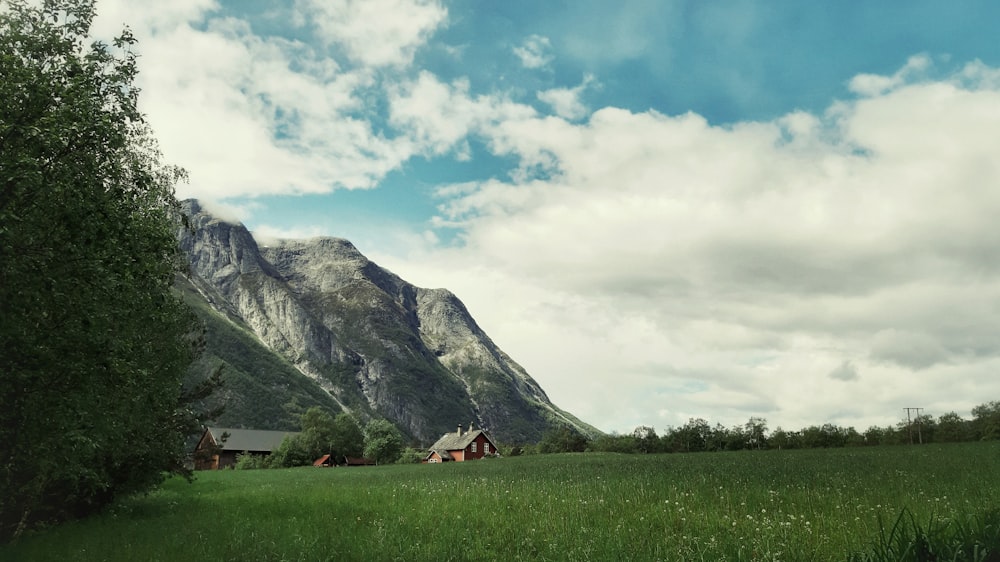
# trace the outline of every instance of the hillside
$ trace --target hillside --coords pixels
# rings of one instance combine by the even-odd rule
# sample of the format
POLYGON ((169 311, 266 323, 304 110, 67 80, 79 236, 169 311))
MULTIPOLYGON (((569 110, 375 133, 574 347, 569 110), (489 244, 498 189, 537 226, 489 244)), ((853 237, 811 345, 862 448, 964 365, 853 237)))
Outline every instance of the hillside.
POLYGON ((381 416, 393 422, 411 439, 425 444, 469 421, 490 430, 500 442, 533 442, 551 427, 569 426, 591 437, 601 432, 552 404, 536 380, 491 341, 459 299, 448 290, 418 288, 367 259, 347 240, 332 238, 280 242, 272 246, 260 247, 244 225, 227 222, 207 213, 196 200, 182 203, 189 225, 179 230, 179 240, 191 266, 188 273, 177 285, 207 325, 206 352, 195 368, 200 374, 224 363, 226 410, 219 422, 235 426, 281 429, 294 427, 296 415, 315 404, 332 411, 349 410, 363 420, 381 416))

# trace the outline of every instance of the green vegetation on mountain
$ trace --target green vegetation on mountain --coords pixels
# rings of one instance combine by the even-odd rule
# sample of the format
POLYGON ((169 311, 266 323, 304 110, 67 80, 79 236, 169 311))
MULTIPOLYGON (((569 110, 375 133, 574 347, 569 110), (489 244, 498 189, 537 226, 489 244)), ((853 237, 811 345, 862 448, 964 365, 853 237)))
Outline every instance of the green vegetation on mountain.
POLYGON ((220 426, 252 429, 297 430, 299 426, 299 416, 311 407, 320 406, 332 413, 341 410, 335 400, 285 359, 264 346, 248 327, 215 311, 187 279, 179 276, 176 286, 204 326, 204 350, 191 367, 188 380, 202 380, 221 367, 222 389, 208 400, 212 408, 222 407, 221 414, 212 422, 220 426))

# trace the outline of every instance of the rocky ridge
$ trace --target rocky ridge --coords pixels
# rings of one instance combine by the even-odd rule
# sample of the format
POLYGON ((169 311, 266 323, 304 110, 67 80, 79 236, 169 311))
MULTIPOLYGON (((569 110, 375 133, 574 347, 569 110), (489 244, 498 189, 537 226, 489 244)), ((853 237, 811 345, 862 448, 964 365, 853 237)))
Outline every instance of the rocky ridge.
MULTIPOLYGON (((332 398, 333 408, 351 411, 362 418, 383 417, 390 420, 414 441, 431 442, 460 423, 473 422, 490 430, 498 440, 514 443, 534 441, 551 428, 565 425, 590 436, 600 432, 552 404, 538 383, 491 340, 476 323, 462 302, 448 290, 418 288, 367 259, 347 240, 332 238, 284 241, 260 247, 243 224, 227 222, 205 211, 196 200, 181 203, 189 225, 179 230, 180 246, 191 264, 185 282, 214 315, 253 334, 262 346, 289 364, 332 398)), ((294 402, 281 406, 290 411, 305 405, 294 402)))

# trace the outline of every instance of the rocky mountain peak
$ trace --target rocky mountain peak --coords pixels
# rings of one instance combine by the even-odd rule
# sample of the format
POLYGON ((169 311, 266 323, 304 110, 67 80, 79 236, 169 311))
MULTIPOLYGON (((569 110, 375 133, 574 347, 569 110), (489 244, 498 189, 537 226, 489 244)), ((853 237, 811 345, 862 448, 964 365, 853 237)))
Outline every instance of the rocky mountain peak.
POLYGON ((388 418, 413 439, 429 443, 461 421, 475 420, 479 426, 489 428, 500 441, 523 442, 537 440, 546 429, 565 424, 591 436, 598 431, 553 405, 534 379, 489 339, 457 296, 446 290, 418 288, 369 260, 348 240, 326 237, 303 240, 283 240, 260 247, 243 224, 225 221, 207 212, 197 201, 189 200, 182 205, 191 227, 179 230, 180 245, 191 263, 189 282, 212 310, 252 332, 265 348, 290 364, 331 398, 337 409, 350 410, 363 419, 373 417, 388 418))

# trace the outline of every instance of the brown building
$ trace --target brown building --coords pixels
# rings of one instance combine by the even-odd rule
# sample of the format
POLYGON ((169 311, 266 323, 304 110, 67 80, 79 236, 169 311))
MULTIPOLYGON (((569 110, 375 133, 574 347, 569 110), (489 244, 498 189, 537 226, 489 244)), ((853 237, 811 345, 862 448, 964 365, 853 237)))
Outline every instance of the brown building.
POLYGON ((259 456, 267 456, 277 449, 285 438, 297 435, 297 432, 238 429, 230 428, 207 427, 195 449, 194 457, 196 470, 205 470, 227 468, 236 465, 236 456, 245 453, 259 456))
POLYGON ((481 429, 475 430, 470 422, 470 429, 464 432, 460 424, 455 433, 445 433, 431 448, 423 462, 427 463, 456 462, 478 459, 488 456, 498 455, 499 452, 495 444, 485 431, 481 429))

